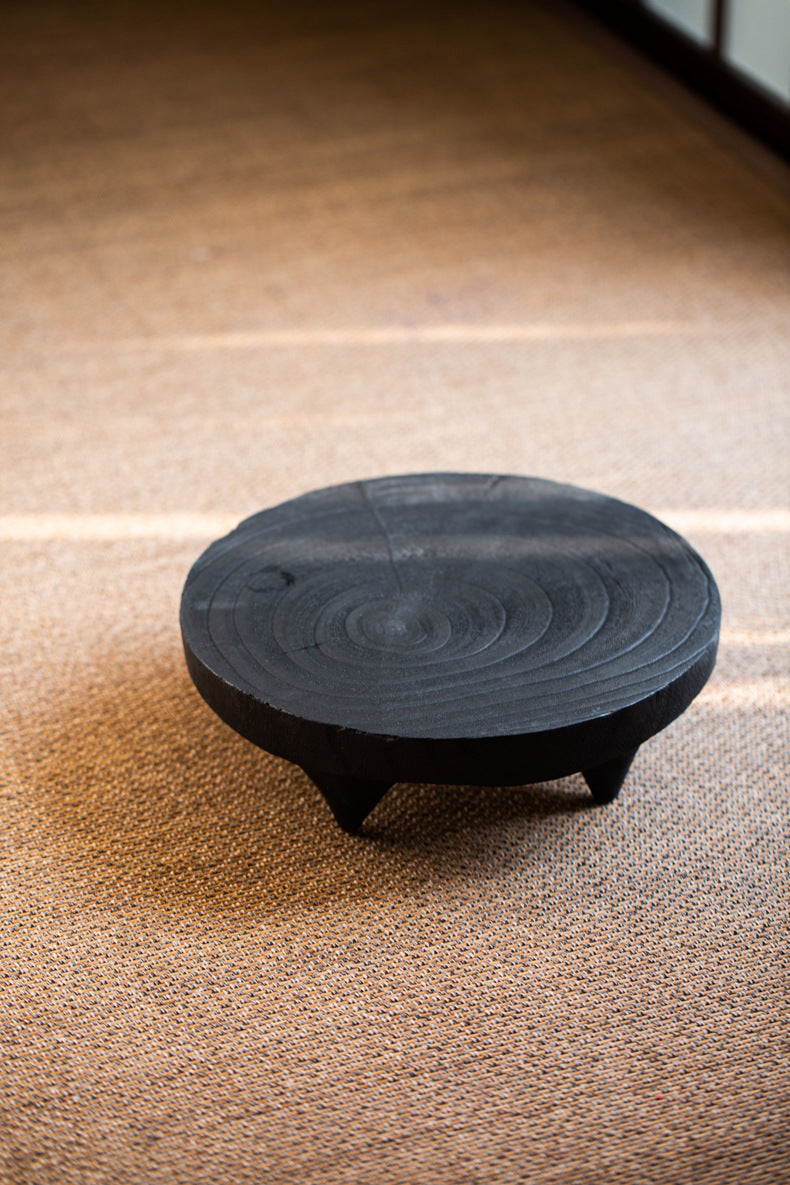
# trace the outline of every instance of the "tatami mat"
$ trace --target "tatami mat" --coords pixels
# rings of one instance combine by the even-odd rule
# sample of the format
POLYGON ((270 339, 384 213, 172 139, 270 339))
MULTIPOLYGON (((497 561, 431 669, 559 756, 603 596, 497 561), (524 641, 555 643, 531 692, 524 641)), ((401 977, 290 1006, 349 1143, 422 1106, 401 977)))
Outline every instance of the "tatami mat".
POLYGON ((2 964, 0 1178, 16 1185, 71 1182, 351 1185, 504 1183, 779 1184, 789 1180, 786 958, 788 885, 790 207, 784 191, 735 151, 716 121, 702 121, 562 8, 519 4, 35 3, 15 1, 0 10, 1 465, 0 470, 2 964), (321 485, 380 474, 436 470, 530 473, 600 489, 660 514, 699 547, 721 585, 725 618, 719 664, 710 685, 682 718, 642 749, 618 801, 592 810, 581 777, 521 789, 397 786, 355 839, 342 834, 303 773, 236 738, 200 701, 185 671, 176 616, 188 567, 211 538, 255 510, 321 485))

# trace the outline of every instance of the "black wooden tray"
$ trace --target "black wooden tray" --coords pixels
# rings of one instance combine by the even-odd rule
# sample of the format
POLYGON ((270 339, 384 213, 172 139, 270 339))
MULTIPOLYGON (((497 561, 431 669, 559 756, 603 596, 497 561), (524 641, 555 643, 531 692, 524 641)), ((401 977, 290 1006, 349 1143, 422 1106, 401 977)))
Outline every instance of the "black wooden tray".
POLYGON ((300 765, 322 791, 342 828, 354 832, 390 786, 397 782, 518 786, 582 772, 597 802, 609 802, 618 793, 638 746, 682 713, 705 684, 714 666, 720 620, 719 592, 705 563, 678 534, 631 505, 586 490, 533 478, 462 474, 431 474, 381 478, 316 491, 250 517, 201 555, 187 578, 181 605, 181 627, 188 668, 201 695, 220 717, 249 741, 300 765))

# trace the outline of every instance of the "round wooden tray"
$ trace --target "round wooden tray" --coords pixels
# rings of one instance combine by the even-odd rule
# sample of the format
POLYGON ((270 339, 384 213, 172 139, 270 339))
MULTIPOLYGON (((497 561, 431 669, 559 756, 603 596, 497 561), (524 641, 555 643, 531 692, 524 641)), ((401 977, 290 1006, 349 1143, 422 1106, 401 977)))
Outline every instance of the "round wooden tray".
POLYGON ((634 506, 575 487, 533 478, 462 474, 431 474, 381 478, 315 491, 253 516, 206 550, 188 575, 181 604, 181 627, 188 668, 201 695, 221 718, 250 741, 301 766, 322 791, 342 828, 355 831, 392 783, 417 781, 447 784, 520 785, 582 772, 597 802, 608 802, 617 794, 638 746, 680 714, 703 687, 714 667, 720 620, 719 592, 705 563, 679 535, 634 506))

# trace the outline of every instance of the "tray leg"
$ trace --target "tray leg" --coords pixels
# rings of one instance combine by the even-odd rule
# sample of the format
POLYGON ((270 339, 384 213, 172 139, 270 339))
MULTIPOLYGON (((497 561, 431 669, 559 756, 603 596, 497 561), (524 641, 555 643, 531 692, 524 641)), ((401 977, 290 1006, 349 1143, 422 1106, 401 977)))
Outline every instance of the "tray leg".
POLYGON ((617 795, 627 775, 629 769, 636 754, 636 750, 630 753, 612 760, 592 769, 581 771, 596 803, 602 805, 611 802, 617 795))
POLYGON ((307 775, 322 793, 340 827, 350 834, 356 834, 364 821, 393 783, 374 780, 364 780, 305 769, 307 775))

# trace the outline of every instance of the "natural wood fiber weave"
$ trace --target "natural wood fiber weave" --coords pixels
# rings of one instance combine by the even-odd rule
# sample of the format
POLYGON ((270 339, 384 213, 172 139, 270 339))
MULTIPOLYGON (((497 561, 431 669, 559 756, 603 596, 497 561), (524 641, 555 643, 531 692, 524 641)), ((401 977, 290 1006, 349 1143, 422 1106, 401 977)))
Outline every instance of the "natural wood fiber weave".
POLYGON ((11 2, 0 9, 0 245, 4 291, 0 330, 0 586, 4 617, 0 663, 0 1181, 21 1185, 112 1183, 379 1185, 785 1183, 790 1177, 787 1040, 789 547, 790 212, 784 191, 724 134, 560 8, 514 5, 71 4, 11 2), (689 711, 640 751, 619 800, 596 812, 580 779, 516 790, 395 786, 355 839, 341 833, 304 774, 239 739, 209 713, 191 685, 181 654, 177 607, 187 569, 206 544, 248 514, 315 487, 382 474, 440 470, 535 474, 599 490, 645 507, 685 534, 710 565, 723 595, 724 621, 717 672, 689 711))

